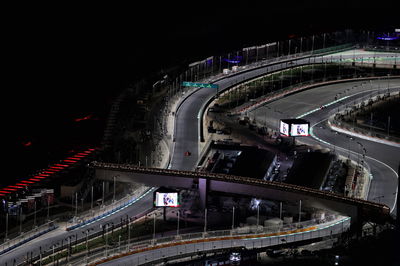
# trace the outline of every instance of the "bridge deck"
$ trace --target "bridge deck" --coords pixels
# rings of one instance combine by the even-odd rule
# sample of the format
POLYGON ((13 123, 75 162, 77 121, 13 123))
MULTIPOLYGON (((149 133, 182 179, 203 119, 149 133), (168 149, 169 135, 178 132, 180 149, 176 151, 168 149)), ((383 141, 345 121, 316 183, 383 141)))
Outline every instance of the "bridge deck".
POLYGON ((383 204, 368 201, 360 199, 347 197, 332 193, 309 188, 301 186, 272 181, 268 181, 246 177, 222 174, 188 171, 164 169, 139 167, 134 165, 97 162, 92 162, 91 167, 98 169, 113 171, 126 172, 134 174, 135 173, 143 175, 160 176, 170 176, 182 178, 201 179, 231 183, 232 184, 238 184, 254 186, 258 188, 264 188, 299 194, 346 204, 356 207, 363 211, 363 216, 373 216, 372 219, 387 219, 390 213, 390 208, 383 204))

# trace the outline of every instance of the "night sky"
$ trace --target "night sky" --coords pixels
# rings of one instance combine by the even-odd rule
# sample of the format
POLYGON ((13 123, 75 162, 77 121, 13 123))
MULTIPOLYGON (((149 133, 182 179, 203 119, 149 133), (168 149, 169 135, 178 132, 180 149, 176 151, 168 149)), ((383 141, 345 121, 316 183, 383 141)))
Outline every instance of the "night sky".
POLYGON ((306 35, 350 27, 378 30, 395 27, 399 23, 396 8, 372 6, 365 1, 352 2, 324 1, 297 1, 293 4, 287 1, 271 4, 267 1, 258 1, 265 4, 232 1, 225 4, 208 3, 204 1, 187 1, 181 6, 166 1, 161 5, 156 2, 126 6, 90 5, 62 5, 36 4, 29 6, 10 6, 2 10, 4 20, 2 27, 2 60, 3 69, 2 110, 3 123, 2 131, 11 135, 3 138, 3 150, 8 156, 6 163, 9 178, 15 175, 14 167, 35 167, 34 155, 40 153, 40 158, 46 158, 50 150, 58 146, 67 149, 70 141, 69 130, 75 118, 91 114, 100 118, 106 114, 108 106, 114 96, 131 83, 155 71, 179 64, 186 64, 209 56, 279 39, 286 39, 289 34, 306 35), (32 142, 28 148, 22 144, 32 142))

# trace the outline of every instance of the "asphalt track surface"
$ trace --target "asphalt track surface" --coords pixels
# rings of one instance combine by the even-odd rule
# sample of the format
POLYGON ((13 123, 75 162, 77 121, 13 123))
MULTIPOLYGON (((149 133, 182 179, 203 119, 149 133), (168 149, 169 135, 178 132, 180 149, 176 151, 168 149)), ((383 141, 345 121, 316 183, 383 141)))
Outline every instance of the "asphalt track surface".
MULTIPOLYGON (((203 88, 195 92, 182 103, 176 115, 175 140, 174 151, 171 160, 171 168, 181 170, 191 170, 194 168, 199 156, 199 150, 198 146, 199 140, 199 113, 205 102, 212 98, 216 93, 216 89, 207 89, 203 88), (191 156, 185 156, 184 152, 188 150, 191 152, 191 156)), ((64 245, 67 238, 72 235, 77 235, 79 239, 83 239, 86 235, 82 233, 87 229, 92 228, 96 231, 101 231, 101 225, 112 222, 119 223, 121 218, 137 216, 152 208, 152 193, 150 193, 139 201, 129 207, 122 210, 113 215, 91 224, 68 232, 61 228, 48 234, 42 236, 1 256, 0 257, 0 265, 13 265, 14 259, 17 264, 25 261, 27 254, 35 256, 39 254, 39 246, 44 250, 50 250, 53 244, 60 243, 64 239, 64 245)), ((278 63, 275 62, 246 72, 238 73, 237 75, 226 77, 216 82, 219 86, 221 90, 261 75, 290 67, 290 66, 303 65, 311 63, 319 63, 328 60, 349 60, 358 55, 358 52, 352 54, 342 55, 340 53, 323 57, 319 56, 296 59, 291 59, 292 64, 289 66, 288 62, 278 63)), ((370 56, 383 57, 392 57, 393 53, 371 53, 370 56)), ((378 195, 381 190, 384 191, 385 188, 376 188, 378 195)), ((368 56, 368 54, 363 53, 362 56, 368 56)))
MULTIPOLYGON (((203 88, 196 91, 182 103, 176 114, 176 123, 174 139, 176 140, 173 154, 170 165, 172 169, 187 170, 193 170, 198 159, 199 152, 198 143, 200 138, 198 129, 199 119, 199 113, 205 102, 214 97, 216 93, 216 89, 205 89, 203 88), (184 156, 185 151, 190 151, 192 156, 184 156)), ((302 58, 297 60, 293 59, 283 63, 273 63, 247 72, 239 73, 233 76, 224 78, 214 83, 219 85, 220 91, 227 88, 262 75, 290 67, 300 65, 305 65, 311 63, 319 63, 327 61, 350 60, 360 55, 367 57, 373 56, 386 58, 394 55, 391 53, 371 53, 357 50, 353 53, 345 52, 345 56, 340 53, 330 55, 302 58), (287 64, 291 60, 292 64, 287 64)))
MULTIPOLYGON (((113 215, 89 225, 70 231, 66 231, 65 228, 59 228, 51 232, 31 241, 26 244, 15 249, 1 256, 0 257, 0 265, 14 265, 13 262, 15 258, 17 264, 18 263, 24 262, 28 252, 35 256, 39 254, 39 247, 42 247, 42 251, 51 250, 53 245, 58 243, 58 247, 63 239, 65 247, 68 242, 67 238, 72 235, 77 235, 79 239, 84 239, 86 235, 82 232, 90 228, 94 229, 89 233, 91 234, 96 231, 102 231, 101 225, 112 222, 115 224, 119 223, 121 218, 125 219, 128 214, 130 218, 135 216, 139 217, 148 210, 152 208, 153 193, 150 193, 129 207, 113 215)), ((74 237, 71 242, 74 243, 75 239, 74 237)))
MULTIPOLYGON (((378 91, 382 92, 387 91, 388 80, 361 81, 341 83, 323 86, 296 93, 267 104, 252 111, 250 116, 255 115, 257 120, 263 122, 276 129, 278 128, 279 119, 290 118, 295 118, 309 111, 330 103, 335 101, 335 95, 340 92, 342 96, 347 98, 303 117, 310 122, 314 135, 317 139, 310 137, 302 137, 298 138, 301 142, 313 145, 317 144, 326 147, 333 149, 338 153, 346 157, 350 156, 351 160, 357 161, 362 158, 362 147, 366 149, 366 162, 370 168, 373 177, 368 196, 368 200, 383 203, 390 207, 392 212, 395 211, 397 186, 397 179, 396 170, 399 164, 400 152, 400 148, 355 137, 351 137, 345 134, 332 131, 327 123, 327 119, 338 110, 343 110, 346 105, 351 106, 359 99, 369 99, 370 95, 374 96, 378 91)), ((389 79, 390 88, 394 90, 400 88, 400 79, 389 79)))
MULTIPOLYGON (((357 162, 359 149, 358 141, 371 153, 367 153, 366 162, 369 166, 373 175, 373 179, 369 193, 368 199, 386 204, 394 211, 397 183, 397 176, 393 169, 397 164, 396 154, 400 154, 400 149, 386 145, 354 138, 350 139, 344 134, 337 135, 328 129, 327 125, 323 125, 322 128, 315 127, 314 134, 321 138, 325 138, 336 146, 336 151, 343 156, 347 156, 350 149, 350 158, 357 162)), ((335 84, 308 90, 285 97, 272 103, 277 108, 281 108, 280 117, 275 117, 273 124, 278 125, 279 118, 295 117, 333 101, 336 94, 343 92, 342 97, 350 96, 344 100, 304 117, 310 121, 312 125, 318 125, 326 121, 329 117, 338 107, 347 105, 351 106, 355 100, 366 98, 387 87, 387 79, 378 81, 361 81, 335 84)), ((174 153, 171 162, 171 169, 193 170, 198 159, 198 148, 199 138, 198 121, 199 113, 205 102, 215 96, 215 90, 199 89, 184 101, 177 112, 175 134, 176 143, 174 153), (184 152, 189 150, 192 156, 185 156, 184 152)), ((275 71, 287 64, 279 64, 249 72, 244 73, 216 82, 222 90, 228 87, 271 71, 275 71)), ((304 142, 326 146, 330 146, 310 137, 304 142)), ((391 80, 389 81, 390 87, 400 87, 400 79, 391 80)), ((130 261, 128 256, 125 261, 130 261)))

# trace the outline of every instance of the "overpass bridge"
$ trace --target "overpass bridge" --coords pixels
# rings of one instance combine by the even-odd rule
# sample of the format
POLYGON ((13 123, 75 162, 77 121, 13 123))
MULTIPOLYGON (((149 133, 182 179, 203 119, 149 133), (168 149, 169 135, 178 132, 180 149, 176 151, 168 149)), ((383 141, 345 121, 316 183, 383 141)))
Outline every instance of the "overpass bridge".
POLYGON ((189 189, 198 188, 202 205, 204 209, 207 201, 207 195, 211 192, 223 193, 281 201, 295 201, 302 200, 302 205, 320 209, 326 209, 351 217, 352 224, 357 224, 361 226, 362 222, 369 221, 376 223, 383 223, 390 219, 390 208, 382 204, 354 198, 347 197, 332 193, 295 185, 246 177, 212 173, 176 170, 138 167, 134 165, 97 162, 96 161, 89 164, 96 170, 96 178, 111 181, 114 176, 118 176, 118 182, 137 182, 145 184, 149 186, 163 186, 184 189, 189 189))

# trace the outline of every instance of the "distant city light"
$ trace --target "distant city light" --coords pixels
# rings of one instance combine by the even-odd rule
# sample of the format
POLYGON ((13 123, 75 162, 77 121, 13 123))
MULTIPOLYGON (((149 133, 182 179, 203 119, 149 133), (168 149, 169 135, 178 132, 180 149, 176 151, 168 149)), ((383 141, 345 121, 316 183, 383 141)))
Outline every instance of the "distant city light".
POLYGON ((399 37, 397 36, 391 36, 387 34, 383 34, 382 36, 378 36, 377 39, 382 40, 389 41, 399 39, 399 37))
POLYGON ((229 58, 229 59, 227 58, 222 59, 226 62, 236 64, 241 62, 242 58, 242 56, 234 56, 233 58, 229 58))

